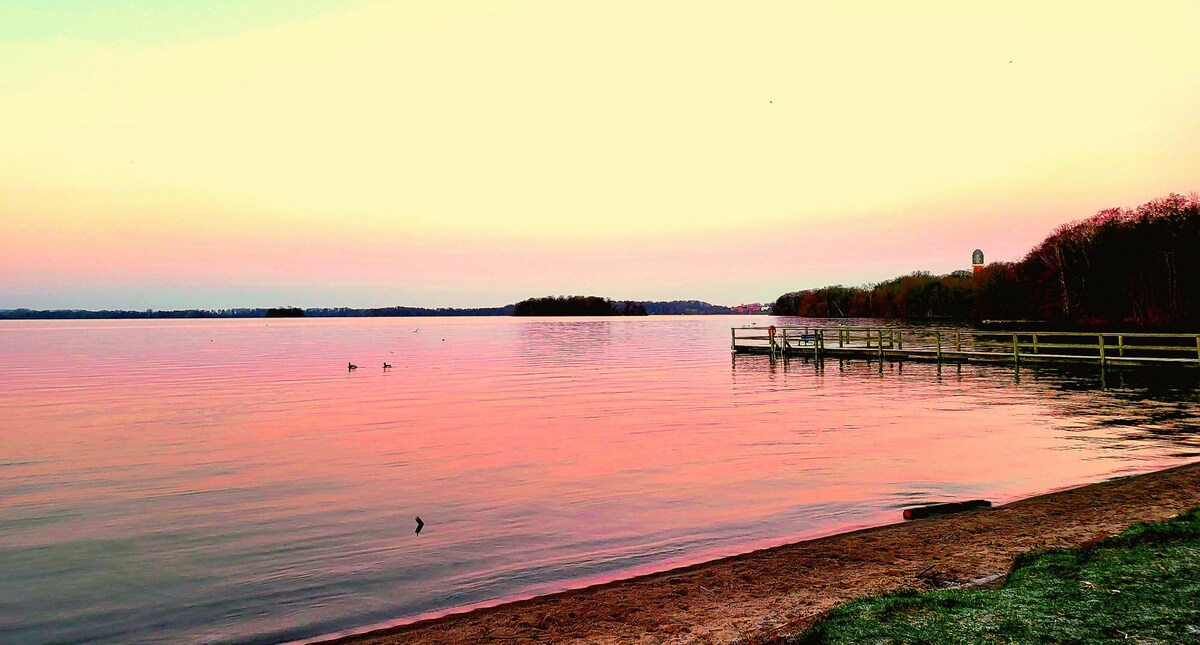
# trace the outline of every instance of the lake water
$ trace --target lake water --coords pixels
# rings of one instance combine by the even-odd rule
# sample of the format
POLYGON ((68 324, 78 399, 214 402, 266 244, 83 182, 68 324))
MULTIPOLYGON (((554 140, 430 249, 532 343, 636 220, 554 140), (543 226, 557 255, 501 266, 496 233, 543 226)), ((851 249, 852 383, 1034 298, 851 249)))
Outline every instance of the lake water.
POLYGON ((729 327, 780 319, 718 316, 609 319, 470 318, 145 321, 49 321, 0 323, 0 632, 7 643, 271 642, 309 638, 617 578, 864 526, 898 521, 901 507, 918 502, 983 497, 999 503, 1097 480, 1194 461, 1200 452, 1198 370, 1109 372, 1102 383, 1098 367, 1074 371, 987 366, 885 365, 827 361, 823 368, 796 359, 772 365, 766 356, 730 356, 729 327), (427 526, 414 534, 418 514, 427 526))

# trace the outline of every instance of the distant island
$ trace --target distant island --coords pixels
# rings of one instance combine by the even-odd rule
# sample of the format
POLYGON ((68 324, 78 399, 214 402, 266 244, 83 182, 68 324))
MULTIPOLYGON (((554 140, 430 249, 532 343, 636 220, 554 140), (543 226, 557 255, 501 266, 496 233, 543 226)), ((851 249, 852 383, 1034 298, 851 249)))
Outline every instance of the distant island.
MULTIPOLYGON (((515 314, 518 305, 484 308, 426 308, 401 306, 374 308, 299 308, 290 306, 270 308, 237 308, 210 310, 198 309, 176 310, 90 310, 74 309, 40 310, 24 308, 12 309, 0 309, 0 320, 45 319, 167 319, 234 318, 329 317, 405 317, 462 316, 560 315, 710 315, 766 313, 768 305, 741 305, 733 308, 695 300, 673 301, 621 301, 619 310, 616 314, 600 305, 596 310, 609 313, 539 313, 515 314)), ((577 296, 557 296, 531 299, 523 302, 539 302, 549 300, 582 298, 577 296)), ((606 298, 597 298, 604 303, 614 302, 606 298)))
POLYGON ((303 317, 305 316, 305 310, 293 307, 282 307, 280 308, 271 308, 266 311, 265 317, 272 318, 303 317))
POLYGON ((1175 327, 1200 323, 1200 194, 1185 195, 1171 194, 1133 209, 1108 208, 1089 218, 1060 226, 1018 262, 999 262, 982 266, 977 272, 957 271, 942 276, 920 271, 874 284, 852 287, 838 285, 792 292, 780 296, 771 308, 772 314, 811 317, 946 318, 965 320, 1043 321, 1063 325, 1116 325, 1175 327))
POLYGON ((639 302, 630 302, 618 303, 606 298, 595 296, 547 296, 547 297, 527 299, 516 304, 513 316, 629 316, 633 315, 642 316, 648 315, 646 307, 639 302))

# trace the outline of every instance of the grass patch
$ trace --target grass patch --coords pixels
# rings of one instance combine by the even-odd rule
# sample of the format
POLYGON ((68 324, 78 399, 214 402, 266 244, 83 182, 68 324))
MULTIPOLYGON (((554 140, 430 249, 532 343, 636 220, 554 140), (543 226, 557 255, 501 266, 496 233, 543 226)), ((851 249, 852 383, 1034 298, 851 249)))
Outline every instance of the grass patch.
POLYGON ((834 610, 827 618, 789 642, 795 644, 822 643, 1080 643, 1200 643, 1200 508, 1164 522, 1137 525, 1090 548, 1041 552, 1019 558, 1004 588, 996 589, 902 592, 858 600, 834 610))

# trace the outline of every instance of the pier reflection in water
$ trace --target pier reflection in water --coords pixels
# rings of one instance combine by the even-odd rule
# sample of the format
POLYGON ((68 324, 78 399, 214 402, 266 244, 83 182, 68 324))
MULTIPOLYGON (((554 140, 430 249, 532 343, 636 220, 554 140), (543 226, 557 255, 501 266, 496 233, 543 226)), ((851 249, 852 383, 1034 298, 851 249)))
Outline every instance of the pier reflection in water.
MULTIPOLYGON (((1069 365, 1049 366, 1036 364, 1016 367, 894 362, 881 364, 877 361, 841 359, 783 358, 771 360, 764 356, 732 354, 732 370, 798 377, 806 375, 822 380, 827 372, 888 381, 888 386, 910 388, 909 378, 929 379, 936 384, 964 388, 1001 386, 1007 381, 1024 395, 1035 395, 1045 405, 1044 416, 1060 421, 1054 426, 1058 431, 1082 433, 1075 435, 1091 443, 1089 449, 1102 451, 1092 457, 1104 457, 1104 450, 1139 451, 1144 441, 1160 442, 1158 448, 1178 447, 1169 455, 1183 459, 1200 457, 1200 420, 1195 416, 1200 409, 1200 370, 1188 367, 1162 368, 1069 365)), ((1129 452, 1106 456, 1122 459, 1129 457, 1129 452)), ((981 398, 993 398, 994 394, 980 393, 981 398)))

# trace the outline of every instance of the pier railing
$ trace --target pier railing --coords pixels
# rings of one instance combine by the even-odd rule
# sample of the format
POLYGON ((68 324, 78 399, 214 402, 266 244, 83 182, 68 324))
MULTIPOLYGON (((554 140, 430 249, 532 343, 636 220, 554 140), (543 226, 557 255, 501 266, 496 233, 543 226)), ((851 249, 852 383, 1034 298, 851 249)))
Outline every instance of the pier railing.
POLYGON ((1200 334, 1089 332, 1046 332, 988 331, 946 328, 846 327, 779 326, 775 327, 732 327, 732 350, 736 352, 792 356, 860 358, 887 360, 926 360, 954 362, 988 361, 1035 362, 1097 362, 1103 364, 1156 364, 1175 363, 1200 365, 1200 334))

